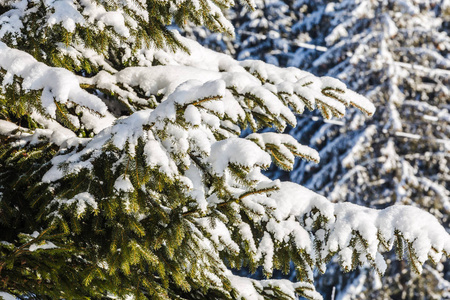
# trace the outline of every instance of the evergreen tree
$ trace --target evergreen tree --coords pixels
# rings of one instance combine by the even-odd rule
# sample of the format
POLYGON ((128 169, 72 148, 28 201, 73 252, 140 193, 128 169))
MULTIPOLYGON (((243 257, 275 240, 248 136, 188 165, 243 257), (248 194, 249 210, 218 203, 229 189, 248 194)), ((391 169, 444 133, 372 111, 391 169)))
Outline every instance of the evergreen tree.
MULTIPOLYGON (((181 28, 174 26, 174 29, 177 29, 183 36, 196 41, 206 48, 211 49, 215 51, 227 54, 235 57, 237 44, 236 43, 236 37, 222 32, 213 31, 213 32, 206 27, 202 26, 197 26, 191 23, 189 23, 181 28)), ((237 7, 240 8, 244 7, 243 5, 237 4, 224 12, 224 13, 229 21, 235 26, 237 7)))
POLYGON ((210 1, 165 2, 151 1, 102 1, 84 0, 34 1, 13 0, 0 3, 0 289, 2 298, 11 295, 36 298, 93 299, 133 298, 138 299, 224 299, 269 297, 293 299, 298 295, 320 300, 313 284, 314 268, 325 271, 326 263, 335 255, 345 271, 367 263, 380 273, 385 271, 386 263, 382 253, 396 247, 400 254, 407 253, 414 271, 420 272, 426 259, 437 261, 450 251, 450 236, 431 214, 410 206, 392 206, 381 210, 369 209, 348 203, 333 204, 323 197, 297 184, 270 180, 260 172, 273 161, 282 168, 292 169, 295 157, 319 162, 319 153, 281 132, 287 124, 296 125, 295 113, 317 109, 325 118, 343 117, 347 106, 355 106, 368 115, 374 114, 374 106, 365 98, 349 89, 340 81, 327 77, 317 77, 297 69, 283 69, 258 61, 237 61, 228 56, 205 49, 167 29, 173 21, 180 27, 190 22, 206 25, 211 29, 232 33, 233 28, 221 12, 231 3, 210 1), (291 260, 297 264, 298 283, 275 279, 253 280, 232 275, 228 268, 247 266, 253 271, 260 265, 269 278, 274 267, 288 271, 291 260), (257 133, 262 127, 275 127, 279 133, 257 133), (249 127, 253 133, 241 138, 241 131, 249 127))

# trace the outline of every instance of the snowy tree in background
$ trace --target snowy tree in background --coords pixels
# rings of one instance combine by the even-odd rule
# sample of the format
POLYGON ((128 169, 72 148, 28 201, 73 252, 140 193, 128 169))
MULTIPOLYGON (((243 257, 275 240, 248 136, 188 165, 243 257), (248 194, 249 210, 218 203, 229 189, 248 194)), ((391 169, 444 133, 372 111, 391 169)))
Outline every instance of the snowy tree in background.
MULTIPOLYGON (((256 0, 254 8, 244 4, 238 4, 226 12, 236 31, 235 38, 219 33, 211 33, 207 28, 187 26, 181 31, 184 35, 196 40, 205 47, 232 55, 238 60, 257 59, 278 66, 285 66, 300 58, 295 52, 301 49, 317 49, 315 45, 309 44, 317 31, 309 27, 305 29, 304 14, 306 9, 313 10, 317 7, 323 7, 321 1, 314 1, 314 7, 306 6, 302 0, 292 1, 266 0, 268 1, 256 0)), ((323 46, 318 48, 322 50, 323 46)))
POLYGON ((237 29, 237 47, 236 56, 238 60, 251 59, 260 59, 275 65, 284 65, 278 61, 287 59, 283 56, 290 54, 291 45, 290 41, 284 39, 290 35, 292 24, 293 11, 288 4, 282 1, 274 0, 256 1, 256 9, 252 11, 245 6, 237 10, 236 16, 233 23, 237 29))
POLYGON ((292 177, 330 195, 333 202, 346 200, 362 204, 385 192, 393 192, 377 200, 380 206, 396 203, 410 204, 415 203, 430 208, 436 216, 445 218, 448 213, 449 182, 446 153, 450 147, 448 134, 450 62, 448 51, 450 47, 450 39, 444 26, 449 26, 444 21, 446 6, 425 2, 420 5, 404 1, 389 1, 374 3, 367 1, 345 1, 341 3, 331 3, 327 9, 327 18, 333 20, 334 27, 327 29, 324 40, 328 47, 328 51, 312 62, 308 69, 318 74, 334 76, 346 82, 354 89, 364 94, 380 106, 372 119, 361 119, 359 113, 347 117, 348 126, 336 129, 350 129, 354 145, 351 150, 333 139, 334 146, 327 145, 332 139, 313 138, 312 142, 323 151, 321 164, 305 168, 316 168, 328 175, 328 179, 319 174, 313 175, 302 168, 292 173, 292 177), (338 186, 328 180, 340 172, 348 173, 336 165, 329 171, 321 167, 328 152, 332 152, 329 158, 339 156, 334 160, 347 170, 356 167, 338 186), (359 176, 377 183, 355 189, 344 190, 348 182, 356 183, 359 176), (376 171, 367 169, 373 167, 378 168, 378 178, 372 178, 376 171), (356 170, 363 160, 366 165, 363 170, 356 170), (340 147, 345 153, 338 153, 340 147))
POLYGON ((295 126, 295 113, 316 109, 326 118, 343 117, 348 106, 355 106, 368 115, 374 114, 374 106, 364 97, 348 89, 341 81, 328 77, 317 77, 298 69, 283 69, 258 61, 237 61, 226 55, 208 50, 166 28, 173 22, 182 27, 189 22, 232 34, 234 29, 221 11, 231 4, 227 2, 92 1, 88 0, 31 1, 11 0, 0 3, 0 298, 19 296, 36 298, 97 299, 133 298, 138 299, 260 299, 264 297, 294 300, 299 294, 312 299, 322 299, 313 284, 315 268, 325 273, 327 262, 335 256, 346 271, 368 264, 381 275, 387 268, 383 253, 394 248, 407 251, 413 269, 420 272, 426 260, 440 261, 442 255, 450 253, 450 237, 432 214, 410 206, 392 206, 379 211, 347 203, 334 203, 298 184, 270 180, 260 172, 273 162, 285 169, 292 169, 296 157, 319 162, 318 152, 281 132, 288 124, 295 126), (261 266, 269 278, 274 268, 288 270, 291 260, 297 265, 297 283, 276 279, 254 280, 233 275, 228 268, 248 267, 252 271, 261 266), (279 132, 259 133, 258 128, 275 127, 279 132), (254 132, 244 137, 240 132, 248 127, 254 132))
MULTIPOLYGON (((448 34, 450 21, 450 4, 446 1, 348 1, 328 2, 321 8, 314 8, 299 26, 305 28, 312 27, 316 19, 321 31, 313 42, 329 48, 325 53, 304 49, 295 53, 295 58, 288 64, 304 68, 317 74, 336 77, 344 81, 353 89, 365 95, 377 105, 377 111, 372 119, 367 119, 355 110, 347 114, 343 123, 313 122, 307 118, 300 119, 297 127, 289 133, 301 141, 306 141, 320 152, 321 164, 300 163, 290 175, 291 180, 302 184, 324 195, 334 202, 350 202, 371 207, 381 208, 394 204, 411 204, 429 211, 449 227, 450 189, 450 54, 450 38, 448 34)), ((346 299, 378 299, 382 298, 409 299, 440 299, 450 297, 450 283, 443 278, 449 267, 440 265, 440 273, 428 266, 421 277, 405 269, 404 262, 396 262, 383 279, 381 285, 372 283, 377 281, 370 272, 364 271, 357 273, 351 286, 339 294, 346 299)), ((330 291, 332 286, 340 285, 342 290, 347 283, 342 277, 329 275, 321 279, 322 289, 330 291)), ((314 7, 318 4, 314 1, 306 1, 314 7)))

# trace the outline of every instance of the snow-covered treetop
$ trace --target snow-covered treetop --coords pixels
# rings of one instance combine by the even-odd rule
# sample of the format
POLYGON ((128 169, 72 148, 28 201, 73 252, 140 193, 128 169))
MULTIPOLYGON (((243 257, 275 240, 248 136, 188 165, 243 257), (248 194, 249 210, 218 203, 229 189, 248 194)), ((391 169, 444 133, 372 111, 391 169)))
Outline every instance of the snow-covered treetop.
MULTIPOLYGON (((377 211, 348 204, 333 204, 313 192, 295 184, 269 180, 260 172, 273 161, 284 169, 292 169, 295 157, 319 162, 319 153, 282 132, 287 124, 296 125, 295 113, 318 109, 325 118, 344 116, 348 106, 354 106, 371 116, 375 109, 371 102, 333 78, 316 76, 294 68, 284 69, 258 61, 236 61, 225 55, 208 50, 161 27, 159 32, 145 31, 150 39, 158 40, 163 32, 183 46, 178 49, 164 43, 156 43, 157 47, 145 47, 136 36, 145 28, 164 25, 169 15, 194 18, 211 18, 220 25, 225 22, 215 2, 160 2, 154 7, 139 1, 12 1, 2 5, 0 55, 0 131, 1 145, 0 210, 16 211, 15 205, 24 205, 38 225, 20 229, 16 236, 11 233, 0 243, 2 276, 37 276, 6 287, 6 292, 18 294, 29 292, 67 298, 110 293, 120 297, 132 294, 136 297, 171 298, 190 292, 212 293, 221 298, 237 298, 244 295, 239 286, 252 285, 257 293, 253 295, 279 295, 292 300, 296 293, 312 298, 321 298, 312 285, 314 267, 323 271, 331 256, 338 255, 346 271, 368 262, 382 274, 386 264, 381 253, 397 245, 400 254, 404 248, 417 272, 428 258, 438 260, 443 253, 450 253, 450 237, 432 216, 417 209, 399 206, 377 211), (248 266, 252 271, 261 265, 268 277, 274 268, 287 268, 291 259, 298 264, 300 282, 293 284, 275 280, 254 282, 231 275, 227 268, 248 266), (50 255, 63 266, 71 266, 81 284, 75 289, 62 290, 51 269, 29 268, 26 254, 33 258, 50 255), (26 201, 16 204, 18 187, 24 184, 29 191, 40 191, 37 198, 31 193, 21 194, 26 201), (274 126, 280 132, 258 133, 258 128, 274 126), (48 278, 49 285, 32 285, 34 278, 48 278), (95 46, 103 36, 106 40, 106 48, 95 46), (250 127, 253 133, 243 137, 242 130, 250 127), (38 47, 32 43, 42 40, 48 43, 38 47), (209 13, 193 17, 200 9, 209 13)), ((2 219, 7 233, 18 230, 2 219)))

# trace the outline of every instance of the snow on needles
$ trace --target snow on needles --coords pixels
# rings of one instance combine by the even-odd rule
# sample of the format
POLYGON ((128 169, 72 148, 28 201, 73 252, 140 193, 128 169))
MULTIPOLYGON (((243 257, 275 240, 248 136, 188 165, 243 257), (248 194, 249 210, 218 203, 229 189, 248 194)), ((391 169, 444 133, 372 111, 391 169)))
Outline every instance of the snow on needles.
MULTIPOLYGON (((419 263, 413 267, 421 271, 421 265, 429 258, 439 261, 443 253, 450 253, 450 237, 434 216, 418 208, 409 206, 395 205, 382 210, 366 208, 350 203, 333 203, 297 184, 286 182, 281 185, 280 190, 270 196, 280 202, 280 212, 286 219, 290 214, 301 218, 308 215, 314 207, 318 209, 319 213, 327 219, 325 229, 328 233, 327 240, 320 250, 322 257, 337 252, 343 266, 348 269, 352 269, 353 252, 359 253, 382 274, 386 269, 386 264, 381 255, 382 252, 391 250, 396 240, 401 237, 419 263), (364 243, 365 247, 360 247, 356 241, 355 231, 359 236, 359 243, 364 243)), ((305 225, 308 230, 309 223, 306 218, 305 225)), ((322 238, 320 235, 315 238, 322 238)))
POLYGON ((269 154, 263 151, 253 142, 237 138, 233 138, 216 142, 211 147, 211 154, 208 160, 215 174, 222 175, 229 165, 230 163, 235 164, 241 167, 246 168, 254 166, 258 166, 266 168, 270 165, 271 161, 269 154))
POLYGON ((1 292, 0 290, 0 297, 1 297, 5 300, 15 300, 18 299, 14 296, 8 293, 5 292, 1 292))
POLYGON ((7 71, 1 86, 11 84, 14 76, 18 76, 23 78, 22 87, 26 90, 43 90, 41 98, 42 104, 46 111, 52 118, 56 118, 56 106, 55 101, 62 103, 70 101, 90 109, 104 115, 107 111, 106 105, 97 97, 92 95, 80 88, 78 80, 74 74, 66 69, 49 67, 42 63, 38 62, 30 55, 22 51, 10 48, 2 42, 0 42, 0 68, 7 71))

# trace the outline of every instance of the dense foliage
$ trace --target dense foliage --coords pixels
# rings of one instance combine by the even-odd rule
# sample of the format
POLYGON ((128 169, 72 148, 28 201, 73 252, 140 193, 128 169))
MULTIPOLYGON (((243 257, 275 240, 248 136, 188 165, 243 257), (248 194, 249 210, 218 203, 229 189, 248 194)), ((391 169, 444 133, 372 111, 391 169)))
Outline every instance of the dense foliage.
POLYGON ((231 3, 211 1, 190 2, 62 0, 58 1, 11 1, 0 4, 0 263, 0 295, 78 299, 88 298, 185 299, 239 298, 256 299, 261 296, 292 299, 299 295, 314 299, 322 298, 313 285, 315 268, 325 273, 327 263, 335 256, 345 271, 369 264, 381 275, 387 267, 382 253, 395 247, 400 255, 407 253, 414 271, 420 272, 427 258, 438 262, 442 255, 450 252, 450 237, 433 216, 414 207, 394 206, 381 210, 369 209, 348 203, 334 203, 297 184, 270 180, 260 172, 273 162, 285 170, 292 169, 296 156, 318 163, 319 153, 282 132, 288 124, 295 127, 297 114, 316 110, 326 119, 343 117, 350 105, 369 115, 374 113, 374 107, 369 100, 350 90, 342 82, 329 77, 317 77, 298 69, 284 69, 258 61, 237 61, 228 56, 208 50, 166 28, 172 21, 183 27, 188 22, 206 25, 211 29, 232 33, 232 27, 221 11, 231 3), (275 279, 253 280, 233 275, 228 268, 248 267, 252 271, 261 266, 269 278, 274 268, 288 270, 291 260, 297 264, 298 283, 275 279), (278 132, 259 132, 264 127, 274 127, 278 132), (246 128, 254 133, 242 136, 246 128))

